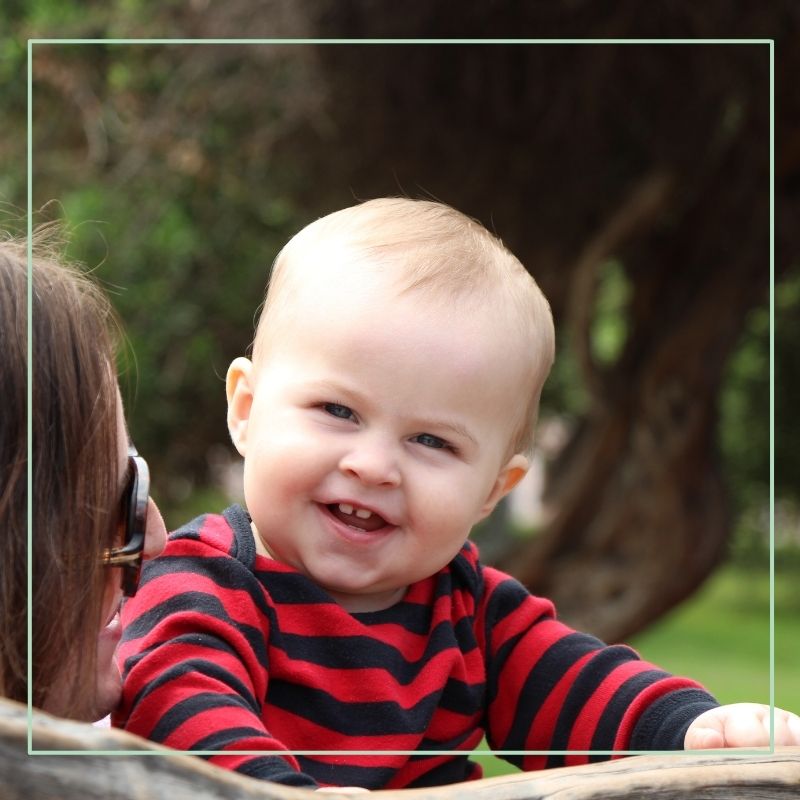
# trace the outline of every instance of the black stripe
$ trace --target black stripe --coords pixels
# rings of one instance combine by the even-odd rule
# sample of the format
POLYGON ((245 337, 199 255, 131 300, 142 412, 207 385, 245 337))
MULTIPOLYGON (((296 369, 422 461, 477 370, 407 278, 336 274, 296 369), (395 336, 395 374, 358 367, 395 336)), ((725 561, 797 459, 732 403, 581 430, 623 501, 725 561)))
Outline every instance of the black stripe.
POLYGON ((252 572, 256 556, 256 549, 254 535, 250 523, 250 518, 248 514, 240 505, 236 504, 225 509, 222 514, 233 533, 229 554, 232 558, 236 559, 252 572))
POLYGON ((481 598, 483 593, 483 578, 481 565, 473 557, 473 545, 467 541, 450 564, 449 569, 454 581, 463 585, 478 602, 481 598))
POLYGON ((265 733, 264 728, 257 728, 241 726, 215 731, 204 738, 196 741, 192 744, 192 750, 222 750, 233 744, 238 744, 234 749, 258 749, 250 746, 244 747, 241 741, 248 739, 259 738, 263 740, 265 733))
POLYGON ((441 695, 439 705, 442 709, 463 715, 467 717, 477 713, 485 707, 485 683, 481 682, 469 684, 454 678, 448 678, 441 695))
MULTIPOLYGON (((170 645, 182 644, 201 645, 205 649, 214 650, 236 655, 236 651, 225 642, 221 640, 215 635, 200 633, 187 633, 169 640, 170 645)), ((162 646, 163 642, 157 642, 131 656, 124 661, 122 673, 123 679, 127 678, 129 672, 143 659, 162 646)), ((126 639, 123 633, 123 642, 126 639)))
POLYGON ((387 624, 392 624, 400 626, 407 632, 419 635, 426 635, 431 627, 433 616, 433 609, 432 604, 428 604, 405 602, 401 602, 381 611, 356 613, 352 614, 358 621, 367 626, 387 624))
POLYGON ((668 693, 660 698, 646 709, 637 723, 631 737, 631 750, 683 750, 683 741, 689 725, 701 714, 720 705, 714 697, 701 689, 685 688, 668 693))
POLYGON ((357 786, 370 789, 380 789, 385 788, 388 782, 393 778, 397 771, 395 767, 363 766, 347 763, 347 757, 338 758, 334 761, 316 759, 308 756, 296 756, 303 772, 314 777, 321 784, 327 784, 335 786, 357 786))
POLYGON ((490 663, 487 678, 487 709, 494 702, 498 694, 500 677, 502 675, 507 659, 525 633, 525 630, 509 638, 500 648, 490 663))
POLYGON ((493 643, 494 635, 493 628, 497 621, 502 620, 514 614, 517 610, 530 596, 527 590, 515 580, 510 579, 498 585, 493 591, 486 604, 484 637, 487 651, 493 654, 487 680, 487 706, 491 704, 497 696, 499 685, 499 678, 502 674, 507 660, 517 644, 526 631, 518 633, 509 638, 497 649, 493 643))
POLYGON ((271 781, 283 785, 301 787, 317 787, 318 785, 310 775, 298 771, 292 768, 285 759, 279 756, 261 756, 242 763, 236 768, 236 772, 252 778, 271 781))
MULTIPOLYGON (((629 661, 638 661, 640 657, 631 649, 623 645, 604 646, 602 650, 584 665, 569 691, 560 712, 555 728, 551 749, 556 750, 567 750, 570 735, 574 727, 575 719, 588 701, 592 698, 601 682, 620 665, 629 661)), ((547 767, 562 766, 565 762, 565 756, 548 756, 547 767)))
POLYGON ((263 588, 267 591, 273 602, 279 605, 287 604, 294 605, 335 605, 335 602, 328 593, 300 573, 287 573, 269 569, 265 570, 255 570, 254 574, 263 588))
MULTIPOLYGON (((277 605, 308 605, 331 606, 338 612, 338 606, 328 593, 301 574, 280 572, 268 569, 255 571, 255 575, 273 603, 277 605)), ((420 635, 427 634, 431 625, 433 614, 432 604, 412 603, 403 601, 381 611, 352 613, 353 618, 367 627, 388 624, 398 625, 408 632, 420 635)))
POLYGON ((152 741, 161 742, 166 740, 173 731, 189 719, 210 709, 231 708, 240 708, 252 713, 252 709, 243 698, 237 696, 212 692, 201 692, 178 702, 163 714, 148 736, 152 741))
MULTIPOLYGON (((449 785, 469 780, 475 773, 477 765, 465 756, 452 757, 428 770, 411 782, 404 788, 418 788, 449 785)), ((427 758, 434 758, 422 756, 413 756, 412 761, 427 758)), ((455 797, 459 796, 456 792, 455 797)))
POLYGON ((198 658, 194 658, 177 663, 164 670, 157 678, 145 684, 132 701, 131 705, 132 709, 143 699, 166 683, 189 673, 195 672, 216 679, 236 692, 256 715, 261 715, 261 703, 242 682, 226 669, 214 662, 198 658))
MULTIPOLYGON (((653 670, 634 675, 621 685, 609 702, 599 721, 589 749, 594 750, 612 750, 622 718, 631 704, 641 692, 661 678, 670 677, 667 673, 653 670)), ((593 756, 589 759, 594 762, 608 759, 608 756, 593 756)))
MULTIPOLYGON (((246 638, 251 649, 262 664, 267 664, 267 651, 264 636, 265 631, 232 619, 228 614, 225 607, 218 597, 202 592, 191 591, 171 596, 162 603, 143 613, 127 624, 124 635, 126 642, 147 635, 153 628, 170 615, 186 612, 194 612, 220 621, 239 632, 246 638)), ((274 625, 273 612, 265 607, 265 612, 269 612, 270 624, 274 625)))
POLYGON ((417 660, 408 661, 397 648, 390 644, 365 636, 316 636, 275 632, 273 646, 280 646, 290 659, 302 661, 327 668, 344 670, 368 668, 386 670, 400 685, 407 685, 416 679, 426 668, 433 657, 442 652, 453 650, 468 654, 477 647, 469 622, 453 626, 446 620, 435 627, 428 639, 426 649, 417 660))
POLYGON ((436 691, 422 697, 408 709, 393 701, 357 702, 340 701, 321 688, 303 687, 276 679, 271 681, 267 692, 269 703, 298 717, 347 736, 382 736, 420 734, 426 731, 432 716, 437 709, 440 693, 436 691))
POLYGON ((523 586, 513 579, 508 579, 496 586, 486 603, 485 620, 487 632, 487 642, 489 641, 494 626, 497 621, 501 621, 512 615, 531 595, 523 586))
POLYGON ((252 572, 238 561, 224 554, 214 555, 204 553, 200 555, 176 555, 164 554, 156 558, 145 562, 150 580, 163 576, 168 576, 174 581, 180 582, 189 586, 196 582, 198 576, 209 579, 222 589, 241 590, 247 591, 254 601, 260 600, 259 608, 263 608, 263 588, 252 572))
MULTIPOLYGON (((434 602, 441 597, 451 597, 455 590, 447 572, 440 576, 430 601, 424 603, 406 602, 402 601, 386 609, 378 611, 352 613, 353 617, 366 626, 386 624, 398 624, 408 631, 419 634, 427 633, 431 625, 434 602)), ((274 603, 281 605, 327 605, 337 607, 336 603, 327 592, 303 575, 295 572, 289 573, 272 569, 255 570, 255 575, 274 603)))
POLYGON ((170 532, 168 536, 168 541, 172 541, 184 539, 195 541, 201 540, 201 531, 209 514, 202 514, 183 525, 174 531, 170 532))
MULTIPOLYGON (((538 660, 526 679, 521 694, 515 717, 507 738, 498 746, 494 741, 490 742, 492 749, 520 750, 526 748, 526 740, 535 716, 556 685, 571 665, 588 653, 599 650, 604 646, 599 640, 586 634, 575 632, 565 636, 549 647, 538 660)), ((521 767, 521 757, 508 757, 509 762, 521 767)), ((552 749, 558 749, 553 742, 552 749)))

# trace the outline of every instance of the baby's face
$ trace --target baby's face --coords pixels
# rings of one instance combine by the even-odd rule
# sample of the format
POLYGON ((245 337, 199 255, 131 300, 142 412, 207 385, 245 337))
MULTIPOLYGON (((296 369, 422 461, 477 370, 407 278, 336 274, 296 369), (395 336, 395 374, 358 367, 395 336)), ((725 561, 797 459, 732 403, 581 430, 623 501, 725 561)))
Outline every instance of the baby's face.
POLYGON ((425 299, 419 292, 401 296, 374 277, 362 275, 303 287, 293 302, 292 318, 279 322, 279 331, 256 366, 238 359, 229 372, 229 422, 233 439, 245 459, 244 496, 257 534, 273 557, 302 571, 350 611, 379 610, 401 599, 408 585, 438 571, 456 555, 474 524, 486 515, 527 469, 525 458, 507 452, 529 389, 519 374, 522 352, 516 354, 496 309, 474 309, 468 313, 425 299))

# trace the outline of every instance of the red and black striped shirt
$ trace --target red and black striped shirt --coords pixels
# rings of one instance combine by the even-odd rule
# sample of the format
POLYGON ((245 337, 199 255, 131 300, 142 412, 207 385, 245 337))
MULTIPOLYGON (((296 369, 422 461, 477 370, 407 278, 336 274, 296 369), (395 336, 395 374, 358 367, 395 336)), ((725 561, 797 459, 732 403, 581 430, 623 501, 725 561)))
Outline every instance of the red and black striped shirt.
MULTIPOLYGON (((479 563, 475 546, 468 541, 454 560, 440 572, 411 586, 401 602, 381 612, 349 613, 296 569, 257 554, 246 511, 235 505, 220 515, 204 515, 170 535, 164 555, 144 566, 142 585, 123 610, 124 635, 120 651, 124 675, 123 702, 114 722, 135 733, 181 750, 259 750, 265 754, 212 756, 212 761, 252 776, 297 786, 356 785, 372 789, 437 785, 481 777, 480 767, 467 757, 485 735, 494 750, 679 750, 691 720, 718 703, 695 682, 672 676, 643 661, 628 647, 610 646, 557 622, 551 602, 535 597, 511 577, 479 563), (287 751, 351 751, 346 755, 292 754, 287 751), (413 754, 381 754, 374 751, 409 751, 413 754)), ((598 756, 506 755, 507 760, 526 770, 586 762, 598 756)))

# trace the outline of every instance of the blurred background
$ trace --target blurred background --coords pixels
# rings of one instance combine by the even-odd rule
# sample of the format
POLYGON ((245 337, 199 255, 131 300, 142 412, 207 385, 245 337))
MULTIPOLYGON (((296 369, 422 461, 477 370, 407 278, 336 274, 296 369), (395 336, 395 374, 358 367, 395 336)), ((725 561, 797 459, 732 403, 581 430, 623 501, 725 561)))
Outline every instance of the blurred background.
POLYGON ((120 365, 132 436, 152 467, 156 497, 171 528, 202 512, 220 510, 240 495, 240 465, 225 426, 224 376, 230 359, 247 352, 273 258, 289 237, 319 215, 381 194, 437 198, 481 220, 517 254, 548 295, 558 325, 558 361, 545 389, 536 461, 526 482, 475 535, 486 560, 514 574, 535 592, 553 597, 564 620, 610 641, 627 640, 653 662, 703 681, 723 702, 769 701, 770 392, 775 397, 776 703, 800 712, 797 642, 800 638, 800 430, 789 405, 800 380, 800 256, 800 103, 791 76, 799 74, 800 5, 786 1, 729 9, 724 5, 562 2, 400 6, 362 0, 182 2, 36 0, 25 4, 5 2, 5 18, 17 35, 2 41, 0 112, 6 126, 0 143, 2 227, 24 233, 27 37, 121 38, 340 37, 776 37, 774 326, 770 326, 770 58, 766 44, 308 44, 38 44, 33 48, 33 202, 38 221, 63 220, 70 235, 69 253, 90 267, 112 296, 129 338, 120 365), (770 383, 770 338, 774 335, 774 384, 770 383))

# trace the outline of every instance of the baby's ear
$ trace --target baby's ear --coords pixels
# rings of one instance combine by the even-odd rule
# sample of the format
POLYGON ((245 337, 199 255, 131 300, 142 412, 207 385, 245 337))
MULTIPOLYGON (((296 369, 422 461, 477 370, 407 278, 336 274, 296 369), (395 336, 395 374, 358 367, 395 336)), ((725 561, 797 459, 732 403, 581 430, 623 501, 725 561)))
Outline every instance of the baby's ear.
POLYGON ((517 485, 527 473, 530 465, 528 458, 520 453, 513 455, 501 470, 489 496, 480 511, 479 521, 483 519, 491 513, 499 501, 517 485))
POLYGON ((253 386, 254 370, 252 362, 248 359, 243 357, 237 357, 229 366, 226 377, 227 413, 227 422, 230 435, 233 443, 240 455, 245 456, 248 424, 253 398, 253 386))

